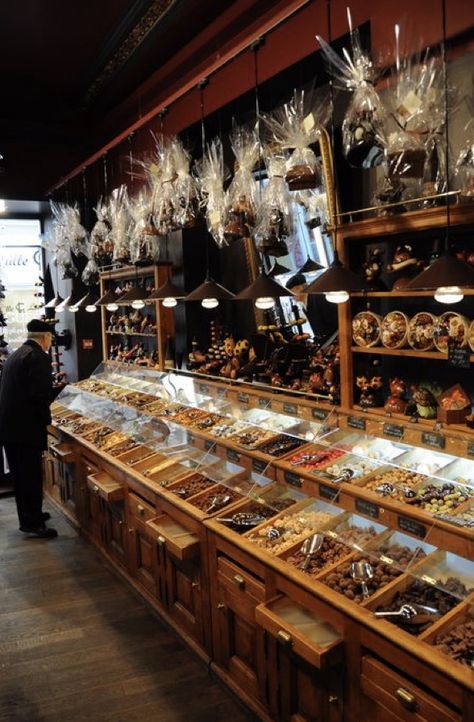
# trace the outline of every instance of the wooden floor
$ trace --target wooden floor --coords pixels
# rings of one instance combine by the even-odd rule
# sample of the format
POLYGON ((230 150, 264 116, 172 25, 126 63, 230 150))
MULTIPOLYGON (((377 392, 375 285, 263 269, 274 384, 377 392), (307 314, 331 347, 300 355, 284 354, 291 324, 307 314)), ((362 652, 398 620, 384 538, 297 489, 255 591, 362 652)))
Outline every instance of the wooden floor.
POLYGON ((107 569, 94 549, 77 535, 58 513, 51 510, 54 519, 48 524, 58 529, 60 536, 55 540, 28 540, 18 531, 14 500, 0 498, 0 722, 149 722, 252 722, 255 718, 240 707, 235 698, 209 675, 205 666, 169 631, 164 627, 136 595, 107 569))

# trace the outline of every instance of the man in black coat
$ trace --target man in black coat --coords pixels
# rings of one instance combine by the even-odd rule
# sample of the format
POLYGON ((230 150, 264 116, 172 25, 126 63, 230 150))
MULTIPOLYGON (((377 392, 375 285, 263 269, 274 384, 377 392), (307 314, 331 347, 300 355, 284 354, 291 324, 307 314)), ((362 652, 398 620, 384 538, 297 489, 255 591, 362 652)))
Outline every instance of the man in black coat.
POLYGON ((52 538, 57 536, 56 530, 46 527, 44 522, 50 515, 42 512, 42 494, 43 490, 42 467, 42 453, 47 447, 47 425, 51 422, 50 405, 52 398, 52 380, 51 361, 48 353, 52 339, 51 327, 45 322, 34 319, 27 324, 28 336, 26 342, 8 357, 4 365, 0 385, 0 443, 4 446, 14 486, 17 509, 21 531, 31 536, 41 538, 52 538))

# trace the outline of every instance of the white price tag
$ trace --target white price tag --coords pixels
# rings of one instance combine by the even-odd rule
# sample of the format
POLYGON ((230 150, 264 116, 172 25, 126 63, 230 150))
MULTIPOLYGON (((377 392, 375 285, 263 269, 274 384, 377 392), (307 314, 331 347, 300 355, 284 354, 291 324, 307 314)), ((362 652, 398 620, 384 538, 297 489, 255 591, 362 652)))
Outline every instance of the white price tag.
POLYGON ((305 118, 303 122, 303 127, 306 132, 310 132, 314 127, 315 125, 315 121, 314 117, 312 113, 309 113, 305 118))
POLYGON ((398 111, 402 116, 407 117, 414 115, 418 112, 422 104, 420 99, 415 92, 411 90, 407 94, 402 101, 398 109, 398 111))
POLYGON ((155 164, 154 163, 149 166, 149 172, 153 175, 158 175, 159 171, 159 167, 155 164))
POLYGON ((211 211, 209 214, 209 221, 211 226, 214 226, 219 224, 221 220, 221 213, 218 211, 211 211))

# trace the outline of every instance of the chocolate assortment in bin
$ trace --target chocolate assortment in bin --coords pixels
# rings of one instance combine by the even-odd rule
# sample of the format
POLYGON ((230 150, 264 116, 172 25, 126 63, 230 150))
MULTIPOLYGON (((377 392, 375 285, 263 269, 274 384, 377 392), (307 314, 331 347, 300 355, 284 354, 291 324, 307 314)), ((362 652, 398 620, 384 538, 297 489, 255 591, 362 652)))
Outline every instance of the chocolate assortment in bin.
POLYGON ((184 500, 201 492, 216 484, 216 483, 200 473, 196 473, 181 482, 177 482, 176 484, 170 485, 169 490, 180 498, 184 500))
POLYGON ((305 440, 283 434, 281 434, 274 439, 266 443, 259 447, 259 451, 274 457, 280 457, 307 443, 305 440))
POLYGON ((359 555, 349 562, 343 563, 330 573, 323 581, 330 588, 342 594, 352 601, 360 603, 367 599, 384 586, 392 581, 402 573, 400 569, 374 558, 369 555, 365 556, 359 555))
POLYGON ((472 617, 456 624, 447 631, 441 633, 435 637, 434 644, 437 650, 451 657, 456 661, 474 670, 474 619, 472 617))
POLYGON ((241 494, 231 488, 221 485, 217 485, 207 492, 189 500, 191 504, 203 512, 208 514, 212 514, 242 498, 241 494))
POLYGON ((403 591, 397 592, 390 603, 377 607, 376 613, 385 612, 399 612, 404 607, 411 607, 416 610, 420 610, 426 613, 411 618, 402 613, 392 616, 387 616, 386 620, 398 626, 412 635, 419 635, 427 629, 440 617, 448 612, 460 601, 448 591, 460 595, 467 595, 468 591, 462 582, 454 577, 450 577, 442 585, 447 591, 443 591, 434 585, 426 583, 420 580, 416 580, 403 591), (428 609, 433 611, 427 612, 428 609))
POLYGON ((311 554, 309 559, 302 546, 287 557, 285 561, 310 575, 316 575, 321 573, 325 568, 334 564, 353 552, 352 548, 328 536, 323 535, 323 540, 320 549, 315 553, 311 554))
POLYGON ((272 500, 272 507, 256 502, 252 502, 243 509, 228 517, 224 518, 219 518, 216 520, 228 526, 237 533, 241 534, 246 532, 267 520, 296 503, 295 499, 289 498, 272 500))

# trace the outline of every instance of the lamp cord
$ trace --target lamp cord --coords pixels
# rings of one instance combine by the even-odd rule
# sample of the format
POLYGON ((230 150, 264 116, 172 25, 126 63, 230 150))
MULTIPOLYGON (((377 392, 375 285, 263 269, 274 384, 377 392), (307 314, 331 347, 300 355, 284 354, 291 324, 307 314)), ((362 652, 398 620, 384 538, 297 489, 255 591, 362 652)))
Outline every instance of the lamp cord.
MULTIPOLYGON (((447 43, 446 16, 446 0, 441 0, 442 28, 442 50, 443 70, 445 117, 445 152, 446 174, 446 193, 449 194, 450 188, 449 169, 449 117, 448 94, 448 81, 447 58, 446 41, 447 43)), ((449 235, 450 227, 450 199, 448 195, 446 197, 446 221, 445 248, 446 254, 450 253, 449 235)))
MULTIPOLYGON (((333 242, 334 250, 334 261, 338 260, 337 242, 338 232, 337 201, 337 191, 338 187, 337 170, 337 166, 335 160, 335 114, 334 91, 334 87, 332 77, 329 78, 331 113, 331 140, 333 151, 333 214, 334 238, 333 242)), ((327 14, 328 36, 328 42, 330 46, 332 42, 332 25, 331 0, 327 0, 327 14)))

